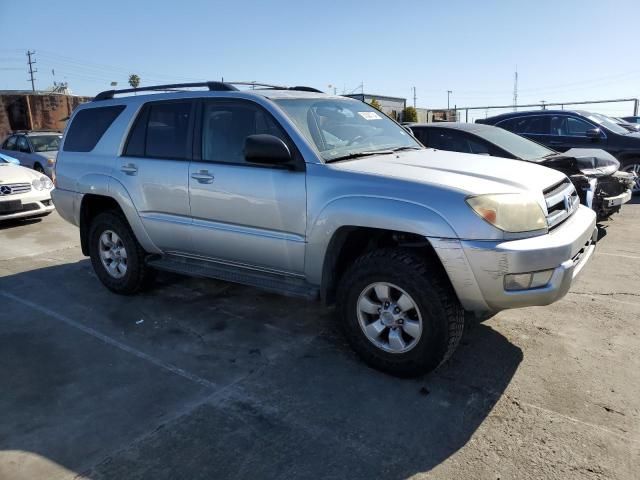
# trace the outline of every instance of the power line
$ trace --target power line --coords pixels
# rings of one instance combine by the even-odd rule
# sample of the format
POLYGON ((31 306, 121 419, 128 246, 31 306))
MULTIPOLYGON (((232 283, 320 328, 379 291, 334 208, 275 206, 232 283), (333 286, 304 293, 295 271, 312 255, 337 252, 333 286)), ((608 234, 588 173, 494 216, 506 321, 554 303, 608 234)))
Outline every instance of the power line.
POLYGON ((36 55, 34 50, 33 52, 28 50, 26 55, 28 56, 29 74, 32 87, 32 91, 36 92, 35 91, 35 80, 34 75, 37 71, 37 69, 33 70, 33 64, 37 63, 36 62, 35 60, 32 60, 32 55, 36 55))

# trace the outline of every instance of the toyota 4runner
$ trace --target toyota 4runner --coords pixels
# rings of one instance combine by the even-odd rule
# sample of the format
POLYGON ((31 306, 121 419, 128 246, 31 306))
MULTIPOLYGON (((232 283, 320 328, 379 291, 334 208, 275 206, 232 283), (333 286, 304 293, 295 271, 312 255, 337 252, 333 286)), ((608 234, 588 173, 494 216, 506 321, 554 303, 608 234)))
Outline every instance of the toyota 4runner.
POLYGON ((404 128, 361 101, 325 94, 307 87, 279 87, 251 84, 251 89, 239 90, 234 83, 209 82, 148 87, 155 95, 117 96, 134 90, 107 91, 77 109, 70 120, 57 161, 53 197, 57 212, 80 229, 81 247, 104 286, 119 294, 133 294, 146 286, 157 269, 214 278, 334 303, 347 338, 358 354, 372 366, 397 375, 413 375, 434 369, 452 355, 462 335, 465 317, 486 317, 504 309, 549 304, 563 297, 594 251, 596 235, 595 212, 580 205, 573 185, 563 173, 533 164, 498 158, 478 160, 470 155, 423 148, 404 128))

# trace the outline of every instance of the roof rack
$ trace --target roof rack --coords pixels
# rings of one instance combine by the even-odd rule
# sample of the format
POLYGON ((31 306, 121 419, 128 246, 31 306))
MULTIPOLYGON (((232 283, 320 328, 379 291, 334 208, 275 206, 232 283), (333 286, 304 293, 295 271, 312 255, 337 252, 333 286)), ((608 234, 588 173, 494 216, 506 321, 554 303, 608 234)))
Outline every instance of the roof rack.
POLYGON ((165 91, 180 90, 185 88, 200 87, 206 87, 211 91, 237 91, 236 85, 256 87, 261 87, 269 89, 290 90, 323 93, 319 90, 311 87, 300 86, 290 87, 253 82, 233 82, 209 81, 207 82, 200 82, 147 86, 138 88, 134 88, 114 90, 108 90, 101 92, 93 98, 94 101, 113 99, 116 94, 131 93, 143 91, 165 91))

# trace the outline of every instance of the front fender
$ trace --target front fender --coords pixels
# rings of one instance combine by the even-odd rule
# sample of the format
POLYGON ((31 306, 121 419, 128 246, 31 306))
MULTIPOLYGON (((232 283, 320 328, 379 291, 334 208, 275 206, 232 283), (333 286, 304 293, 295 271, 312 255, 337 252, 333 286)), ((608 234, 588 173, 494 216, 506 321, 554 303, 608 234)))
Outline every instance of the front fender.
POLYGON ((307 246, 305 257, 305 274, 308 282, 317 285, 321 284, 325 257, 332 238, 339 228, 347 226, 372 228, 412 233, 427 237, 450 238, 457 238, 457 234, 449 223, 438 213, 422 205, 407 201, 379 197, 359 196, 345 196, 329 202, 313 220, 308 229, 307 246))

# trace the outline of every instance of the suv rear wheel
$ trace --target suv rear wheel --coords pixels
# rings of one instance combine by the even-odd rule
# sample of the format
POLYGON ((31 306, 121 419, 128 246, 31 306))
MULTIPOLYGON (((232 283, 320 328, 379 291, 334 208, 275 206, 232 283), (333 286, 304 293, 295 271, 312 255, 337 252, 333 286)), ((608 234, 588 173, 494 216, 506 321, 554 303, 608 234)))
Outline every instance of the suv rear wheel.
POLYGON ((103 284, 112 291, 119 294, 134 294, 150 283, 153 276, 153 271, 145 265, 145 252, 135 238, 125 219, 119 214, 115 212, 104 212, 96 216, 91 223, 89 235, 89 248, 92 265, 96 274, 103 284))
POLYGON ((339 286, 337 307, 347 339, 356 352, 371 366, 397 376, 413 376, 433 370, 450 357, 457 347, 464 329, 464 312, 447 280, 437 266, 413 252, 399 249, 380 249, 366 254, 357 259, 344 275, 339 286))

